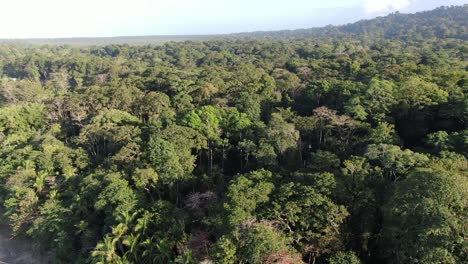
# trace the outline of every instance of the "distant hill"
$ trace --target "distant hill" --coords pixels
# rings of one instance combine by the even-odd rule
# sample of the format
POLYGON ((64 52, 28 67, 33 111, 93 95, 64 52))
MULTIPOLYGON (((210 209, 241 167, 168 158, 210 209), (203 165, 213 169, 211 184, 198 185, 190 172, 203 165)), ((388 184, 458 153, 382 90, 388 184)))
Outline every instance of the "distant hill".
POLYGON ((0 39, 0 43, 15 43, 35 45, 62 45, 85 46, 103 45, 114 44, 119 45, 123 44, 136 45, 159 44, 174 41, 178 42, 185 41, 203 41, 220 39, 253 38, 295 39, 312 38, 341 38, 366 37, 374 39, 389 38, 407 40, 411 39, 415 40, 419 40, 436 37, 437 38, 452 38, 468 40, 468 5, 460 6, 440 7, 430 11, 419 12, 414 14, 405 14, 397 12, 389 15, 368 20, 362 20, 357 22, 339 26, 329 26, 317 28, 290 30, 248 32, 231 34, 209 35, 184 35, 150 36, 130 36, 116 37, 90 38, 12 39, 0 39))
POLYGON ((273 38, 297 38, 326 37, 330 38, 353 37, 360 37, 365 36, 373 38, 424 39, 435 37, 440 38, 454 38, 468 40, 468 5, 461 6, 440 7, 430 11, 419 12, 414 14, 403 14, 398 12, 368 20, 364 20, 340 26, 329 26, 318 28, 291 30, 244 33, 234 34, 239 37, 273 38))

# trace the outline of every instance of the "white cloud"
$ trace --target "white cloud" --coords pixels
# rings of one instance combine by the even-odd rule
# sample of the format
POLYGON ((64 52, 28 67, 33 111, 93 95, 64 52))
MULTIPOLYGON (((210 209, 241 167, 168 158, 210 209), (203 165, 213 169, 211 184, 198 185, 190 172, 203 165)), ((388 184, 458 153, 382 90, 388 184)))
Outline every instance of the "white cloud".
POLYGON ((412 4, 410 0, 365 0, 364 3, 364 8, 366 13, 369 14, 381 13, 390 11, 403 9, 408 7, 412 4))

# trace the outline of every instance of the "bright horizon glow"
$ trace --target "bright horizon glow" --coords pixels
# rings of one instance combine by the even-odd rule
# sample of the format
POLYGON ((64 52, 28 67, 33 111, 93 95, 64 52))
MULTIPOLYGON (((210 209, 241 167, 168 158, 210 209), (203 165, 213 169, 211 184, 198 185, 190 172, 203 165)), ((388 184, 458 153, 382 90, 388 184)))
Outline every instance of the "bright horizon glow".
POLYGON ((432 9, 444 5, 462 5, 468 3, 468 0, 332 0, 328 1, 304 0, 240 0, 234 1, 204 0, 52 0, 4 0, 1 4, 0 24, 0 38, 51 38, 84 37, 136 36, 155 35, 187 35, 220 34, 266 30, 276 30, 318 27, 331 24, 336 25, 350 23, 362 19, 367 19, 397 11, 404 12, 414 12, 432 9))

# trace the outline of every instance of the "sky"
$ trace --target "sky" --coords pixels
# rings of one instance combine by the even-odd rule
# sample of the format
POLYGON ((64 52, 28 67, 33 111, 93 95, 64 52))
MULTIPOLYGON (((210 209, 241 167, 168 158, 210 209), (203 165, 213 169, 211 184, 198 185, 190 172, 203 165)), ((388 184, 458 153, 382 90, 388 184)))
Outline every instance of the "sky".
POLYGON ((0 38, 51 38, 162 35, 218 34, 267 30, 295 29, 344 24, 383 15, 397 11, 408 13, 432 9, 444 5, 460 5, 467 4, 468 0, 0 0, 0 38))

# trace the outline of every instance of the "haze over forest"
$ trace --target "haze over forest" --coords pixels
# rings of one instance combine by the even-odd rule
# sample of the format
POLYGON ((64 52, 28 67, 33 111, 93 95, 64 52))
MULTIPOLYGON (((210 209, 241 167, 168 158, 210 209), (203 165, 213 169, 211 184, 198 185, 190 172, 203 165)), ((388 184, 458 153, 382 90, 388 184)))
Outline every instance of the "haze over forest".
POLYGON ((0 39, 61 38, 92 38, 130 36, 154 36, 213 35, 260 31, 290 30, 351 23, 364 19, 370 19, 396 12, 409 13, 431 10, 440 6, 462 5, 468 3, 466 0, 339 0, 322 1, 296 0, 283 1, 257 0, 253 1, 245 0, 230 1, 202 0, 197 1, 185 0, 164 1, 160 0, 135 0, 131 2, 127 0, 70 0, 65 2, 60 0, 17 0, 2 2, 2 10, 6 10, 0 17, 0 23, 9 26, 0 28, 0 39))

